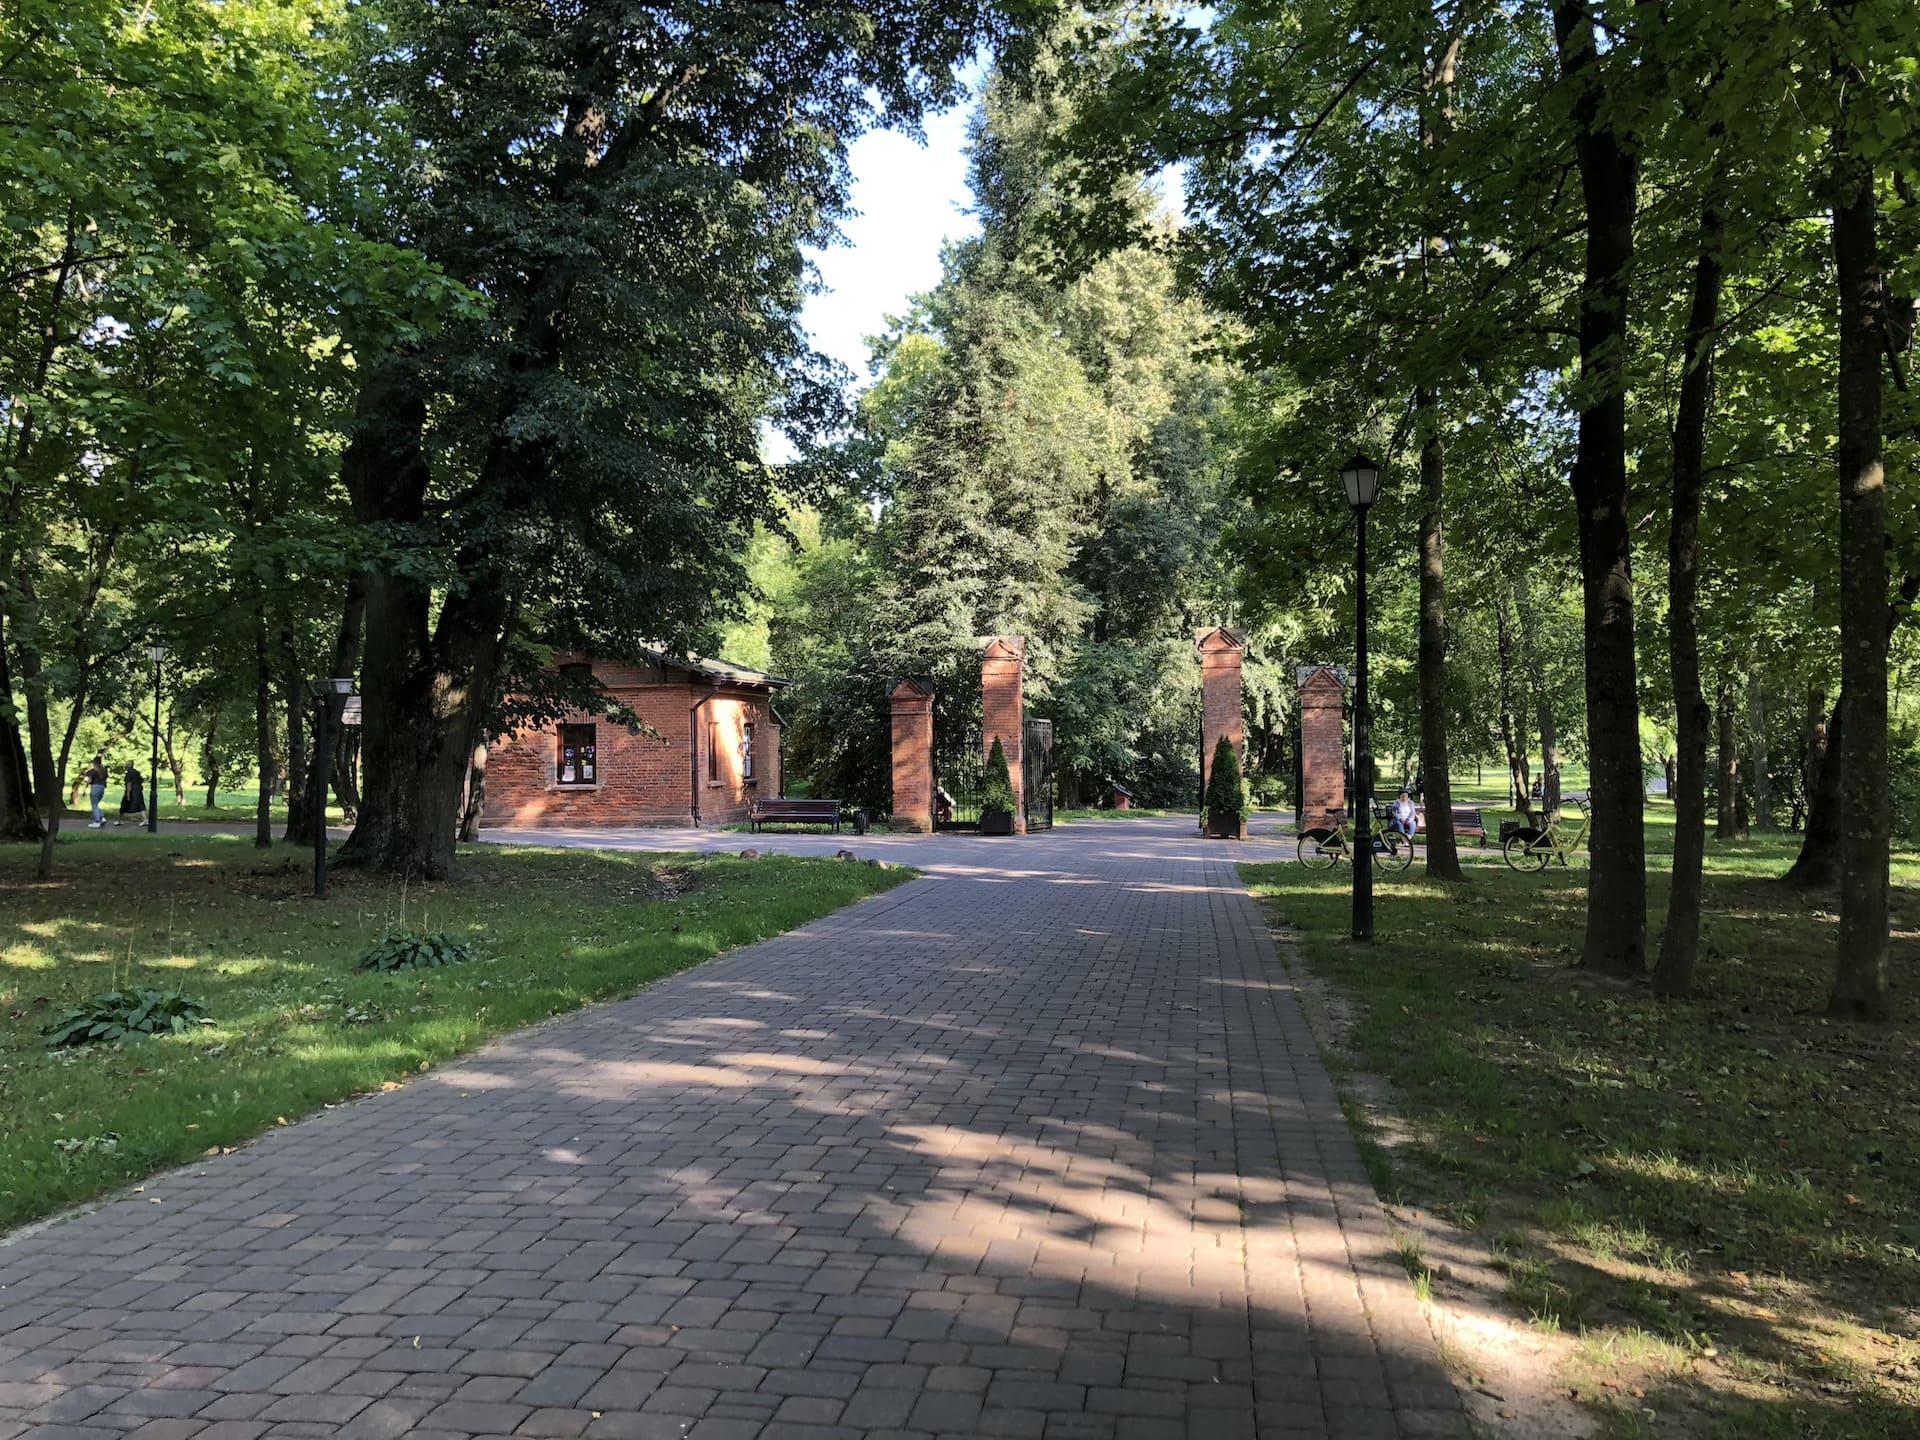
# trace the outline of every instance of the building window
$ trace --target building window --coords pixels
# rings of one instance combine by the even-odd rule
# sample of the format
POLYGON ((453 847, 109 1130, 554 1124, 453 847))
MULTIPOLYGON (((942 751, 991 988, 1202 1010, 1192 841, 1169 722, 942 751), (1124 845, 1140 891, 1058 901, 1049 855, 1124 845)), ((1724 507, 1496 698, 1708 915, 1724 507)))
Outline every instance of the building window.
POLYGON ((559 748, 557 782, 560 786, 597 784, 597 761, 596 726, 592 724, 564 724, 559 727, 559 748))
POLYGON ((718 722, 709 721, 707 778, 710 784, 717 784, 721 781, 720 760, 720 728, 718 722))
POLYGON ((740 743, 741 771, 743 780, 751 782, 754 778, 754 759, 753 755, 754 727, 753 722, 746 722, 742 728, 742 739, 740 743))

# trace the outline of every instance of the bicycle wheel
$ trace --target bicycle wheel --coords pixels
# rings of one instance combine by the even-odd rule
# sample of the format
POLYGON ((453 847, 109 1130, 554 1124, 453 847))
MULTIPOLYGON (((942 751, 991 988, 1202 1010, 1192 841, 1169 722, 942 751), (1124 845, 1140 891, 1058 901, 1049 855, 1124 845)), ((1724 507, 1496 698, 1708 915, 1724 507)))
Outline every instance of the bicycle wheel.
POLYGON ((1504 843, 1503 850, 1506 861, 1512 869, 1522 873, 1537 873, 1545 868, 1550 858, 1550 853, 1539 831, 1524 829, 1511 834, 1504 843))
POLYGON ((1404 872, 1411 864, 1413 857, 1413 841, 1399 832, 1389 831, 1378 836, 1373 858, 1375 866, 1384 872, 1393 873, 1404 872))
POLYGON ((1301 833, 1296 844, 1297 856, 1301 864, 1311 869, 1330 869, 1341 859, 1344 846, 1335 830, 1316 828, 1301 833))

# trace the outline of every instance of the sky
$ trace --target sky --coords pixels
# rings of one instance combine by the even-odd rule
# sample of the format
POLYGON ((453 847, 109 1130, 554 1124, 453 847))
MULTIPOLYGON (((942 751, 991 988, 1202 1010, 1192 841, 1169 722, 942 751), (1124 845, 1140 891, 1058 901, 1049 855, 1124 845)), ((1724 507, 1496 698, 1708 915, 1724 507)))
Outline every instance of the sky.
POLYGON ((854 216, 842 225, 846 242, 811 254, 824 288, 807 302, 801 319, 817 350, 845 365, 864 381, 867 374, 868 350, 865 339, 886 329, 888 317, 904 313, 911 295, 932 289, 940 277, 942 243, 979 233, 978 221, 967 212, 972 202, 964 150, 972 99, 927 118, 925 143, 894 131, 869 131, 850 146, 854 216))

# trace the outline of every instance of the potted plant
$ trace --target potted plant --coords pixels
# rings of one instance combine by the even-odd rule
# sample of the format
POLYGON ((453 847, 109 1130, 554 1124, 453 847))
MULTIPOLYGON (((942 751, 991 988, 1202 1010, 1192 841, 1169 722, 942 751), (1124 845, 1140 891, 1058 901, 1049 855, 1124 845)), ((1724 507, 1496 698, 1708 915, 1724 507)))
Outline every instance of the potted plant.
POLYGON ((1014 809, 1017 802, 1012 783, 1010 771, 1001 740, 995 737, 988 756, 984 789, 982 794, 980 827, 982 834, 1007 835, 1014 832, 1014 809))
POLYGON ((1205 798, 1207 836, 1215 838, 1243 838, 1247 799, 1237 750, 1227 735, 1221 735, 1214 751, 1205 798))

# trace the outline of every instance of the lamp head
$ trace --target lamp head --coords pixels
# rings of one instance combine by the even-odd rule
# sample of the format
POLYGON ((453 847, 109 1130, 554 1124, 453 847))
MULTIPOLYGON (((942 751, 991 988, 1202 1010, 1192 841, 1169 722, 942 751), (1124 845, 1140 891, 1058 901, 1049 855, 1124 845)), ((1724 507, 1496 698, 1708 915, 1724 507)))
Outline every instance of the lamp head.
POLYGON ((157 664, 165 660, 168 656, 168 649, 163 643, 151 643, 147 648, 147 655, 150 660, 157 664))
POLYGON ((1341 469, 1341 479, 1351 506, 1358 511, 1371 507, 1377 497, 1379 480, 1379 466, 1362 453, 1356 453, 1341 469))

